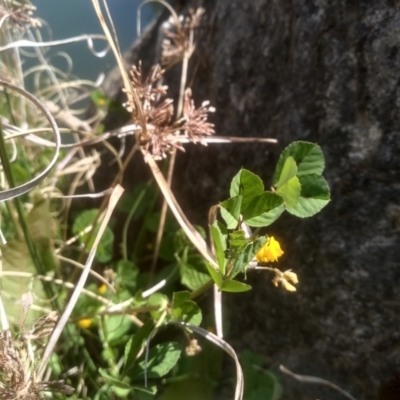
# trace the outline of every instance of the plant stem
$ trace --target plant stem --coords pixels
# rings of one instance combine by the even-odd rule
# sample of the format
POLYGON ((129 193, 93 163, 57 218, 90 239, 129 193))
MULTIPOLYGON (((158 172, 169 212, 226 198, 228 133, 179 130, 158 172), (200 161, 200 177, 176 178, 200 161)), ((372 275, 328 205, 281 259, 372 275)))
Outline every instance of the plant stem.
POLYGON ((211 280, 207 282, 199 288, 194 291, 190 294, 190 299, 192 300, 198 297, 202 294, 208 290, 213 287, 214 282, 215 281, 211 280))
MULTIPOLYGON (((122 245, 123 259, 128 261, 127 243, 128 229, 133 216, 138 207, 142 200, 146 192, 146 188, 143 188, 136 199, 130 210, 127 218, 124 224, 122 234, 122 245)), ((146 185, 149 186, 149 184, 146 185)))

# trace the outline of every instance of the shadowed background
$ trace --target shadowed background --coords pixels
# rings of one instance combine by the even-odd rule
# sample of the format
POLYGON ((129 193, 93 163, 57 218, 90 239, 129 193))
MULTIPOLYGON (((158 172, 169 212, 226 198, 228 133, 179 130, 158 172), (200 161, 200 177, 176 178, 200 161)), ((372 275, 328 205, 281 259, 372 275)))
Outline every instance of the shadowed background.
MULTIPOLYGON (((312 375, 331 380, 359 399, 378 399, 379 388, 393 380, 381 393, 380 399, 400 399, 397 374, 400 370, 399 294, 400 272, 400 117, 399 113, 400 97, 400 10, 394 1, 327 1, 323 0, 267 1, 216 0, 203 2, 207 12, 200 31, 196 53, 191 61, 189 78, 197 104, 206 99, 218 110, 213 117, 218 135, 274 137, 280 141, 278 146, 252 144, 244 145, 187 146, 187 153, 178 155, 173 187, 178 199, 192 221, 205 224, 208 207, 228 197, 230 179, 242 166, 260 174, 267 185, 271 184, 273 169, 280 151, 293 140, 317 141, 326 155, 326 177, 332 189, 332 201, 317 217, 302 221, 287 214, 268 231, 279 239, 286 253, 278 264, 281 269, 293 269, 298 273, 300 284, 297 293, 288 293, 273 287, 267 274, 249 274, 248 280, 255 290, 241 295, 223 295, 232 325, 227 337, 236 349, 249 348, 264 356, 265 366, 275 369, 281 364, 297 373, 312 375)), ((344 398, 331 389, 302 384, 282 376, 285 391, 284 399, 344 398)), ((157 23, 133 48, 128 56, 131 63, 143 58, 145 66, 153 63, 156 58, 155 44, 157 32, 157 23)), ((108 93, 118 97, 118 78, 111 76, 105 86, 108 93)), ((166 75, 166 82, 172 89, 179 78, 180 68, 166 75)), ((178 3, 184 9, 199 4, 193 0, 178 3)))

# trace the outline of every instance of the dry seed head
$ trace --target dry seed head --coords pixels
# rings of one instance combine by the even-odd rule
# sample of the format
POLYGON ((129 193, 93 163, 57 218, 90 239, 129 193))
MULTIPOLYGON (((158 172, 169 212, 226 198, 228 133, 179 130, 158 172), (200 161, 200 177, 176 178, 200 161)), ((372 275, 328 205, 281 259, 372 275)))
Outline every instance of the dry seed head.
MULTIPOLYGON (((56 313, 52 312, 48 316, 39 318, 33 325, 32 329, 27 334, 24 326, 21 326, 23 334, 17 340, 13 341, 10 331, 7 329, 2 333, 0 333, 0 399, 5 400, 38 400, 43 399, 41 392, 45 391, 72 394, 74 390, 62 381, 47 381, 37 382, 35 375, 37 365, 31 357, 30 339, 45 336, 44 332, 56 319, 56 313)), ((29 295, 24 297, 23 302, 26 307, 22 307, 22 320, 24 325, 27 311, 30 305, 30 300, 29 295)))
POLYGON ((282 287, 288 291, 292 292, 296 291, 296 287, 294 285, 298 283, 298 281, 297 274, 293 272, 290 270, 283 272, 275 268, 274 269, 275 275, 272 281, 273 283, 276 287, 281 283, 282 287))
MULTIPOLYGON (((207 121, 208 113, 216 110, 209 106, 209 102, 204 102, 200 108, 196 109, 191 98, 191 89, 186 89, 183 116, 179 121, 174 121, 174 112, 173 101, 167 98, 159 103, 158 98, 166 93, 166 86, 157 87, 158 82, 162 77, 163 71, 159 66, 153 67, 148 78, 144 80, 141 73, 140 64, 137 68, 133 67, 130 74, 132 86, 135 91, 141 107, 143 121, 138 119, 134 116, 133 122, 139 126, 143 126, 143 122, 145 123, 145 134, 139 132, 139 138, 142 149, 145 154, 150 154, 156 160, 164 158, 175 148, 184 151, 184 149, 181 144, 181 138, 185 137, 191 139, 191 141, 206 144, 203 138, 214 133, 214 125, 207 121)), ((136 105, 129 102, 124 105, 130 111, 136 109, 136 105)))
POLYGON ((196 355, 200 353, 202 349, 197 340, 195 339, 191 339, 189 345, 185 348, 185 352, 187 356, 192 356, 196 355))
POLYGON ((8 10, 4 6, 0 6, 0 19, 7 16, 14 26, 22 30, 28 29, 30 27, 42 27, 41 22, 37 19, 32 17, 33 13, 36 9, 36 7, 26 4, 20 5, 10 3, 8 10))
POLYGON ((210 106, 209 105, 209 101, 204 101, 199 109, 195 109, 194 102, 191 97, 192 93, 190 88, 187 88, 185 94, 184 111, 184 118, 185 122, 183 126, 184 134, 195 142, 200 142, 204 144, 203 137, 212 135, 215 133, 214 128, 214 124, 208 122, 208 113, 215 112, 215 108, 210 106))
POLYGON ((193 52, 195 47, 193 43, 193 30, 199 26, 201 18, 205 11, 202 7, 195 10, 191 9, 189 11, 189 15, 185 17, 180 16, 178 21, 171 16, 166 23, 163 24, 163 30, 165 37, 162 43, 161 59, 161 63, 164 67, 169 68, 182 60, 185 54, 189 57, 193 52))
MULTIPOLYGON (((144 80, 141 71, 141 65, 140 61, 138 67, 134 66, 133 65, 129 73, 131 81, 133 88, 136 92, 137 96, 140 101, 144 101, 148 103, 156 102, 160 96, 165 96, 166 94, 167 86, 157 86, 156 84, 162 77, 165 71, 158 65, 153 66, 148 76, 144 80)), ((135 110, 135 105, 129 104, 125 104, 126 107, 131 113, 134 108, 135 110)), ((123 89, 125 92, 127 90, 123 89)))

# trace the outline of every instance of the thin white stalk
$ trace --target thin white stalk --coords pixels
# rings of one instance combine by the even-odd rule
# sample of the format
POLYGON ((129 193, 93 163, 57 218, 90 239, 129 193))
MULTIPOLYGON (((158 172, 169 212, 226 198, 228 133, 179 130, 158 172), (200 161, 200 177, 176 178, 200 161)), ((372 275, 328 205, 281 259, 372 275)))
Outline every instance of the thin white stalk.
POLYGON ((280 365, 279 370, 280 368, 280 371, 289 376, 300 382, 305 383, 318 384, 322 385, 327 386, 337 391, 347 398, 351 400, 356 400, 353 396, 333 383, 327 380, 312 376, 303 375, 299 375, 294 373, 282 365, 280 365))
POLYGON ((2 52, 13 48, 28 47, 49 47, 62 45, 77 42, 83 41, 87 41, 88 46, 91 51, 96 57, 101 58, 108 54, 109 49, 108 45, 106 49, 99 52, 95 52, 93 44, 93 39, 107 40, 106 36, 97 34, 89 35, 86 34, 66 39, 53 41, 41 42, 36 42, 27 40, 23 40, 15 41, 4 46, 0 47, 0 52, 2 52))
POLYGON ((192 243, 209 263, 210 263, 212 267, 218 270, 218 264, 208 248, 205 241, 202 237, 196 230, 186 217, 175 198, 170 188, 154 159, 151 156, 145 157, 148 164, 149 165, 155 179, 177 221, 182 228, 189 239, 192 243))
POLYGON ((123 192, 123 188, 118 184, 114 189, 110 197, 109 204, 104 217, 97 234, 85 265, 85 267, 81 275, 68 304, 64 312, 53 331, 45 350, 42 359, 37 377, 37 381, 40 382, 44 374, 51 355, 60 336, 78 300, 82 290, 85 284, 98 246, 103 233, 105 230, 112 213, 117 203, 123 192))

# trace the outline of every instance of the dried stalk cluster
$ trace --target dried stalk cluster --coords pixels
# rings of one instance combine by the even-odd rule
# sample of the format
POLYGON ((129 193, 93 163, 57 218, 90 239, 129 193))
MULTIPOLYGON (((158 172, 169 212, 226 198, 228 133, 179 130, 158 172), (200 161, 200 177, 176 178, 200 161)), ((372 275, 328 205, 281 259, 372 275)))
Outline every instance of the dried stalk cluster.
MULTIPOLYGON (((216 111, 210 106, 208 101, 204 101, 200 107, 196 109, 192 97, 192 90, 188 88, 180 93, 184 98, 183 107, 178 105, 178 115, 174 117, 174 109, 173 100, 168 98, 160 101, 167 93, 167 86, 161 84, 164 71, 159 65, 152 68, 149 75, 144 79, 142 75, 141 66, 133 66, 130 72, 131 89, 129 90, 130 100, 124 105, 133 116, 134 124, 142 128, 138 131, 138 139, 145 154, 150 154, 156 159, 162 159, 175 148, 184 151, 181 143, 185 141, 198 142, 206 146, 204 137, 214 134, 214 125, 208 121, 208 113, 216 111)), ((189 59, 194 49, 193 33, 198 26, 205 9, 200 8, 196 10, 190 10, 188 17, 170 18, 163 30, 165 38, 162 43, 161 56, 161 64, 167 68, 180 61, 189 59)))
POLYGON ((22 338, 13 341, 10 331, 8 329, 0 334, 0 399, 5 400, 38 400, 43 399, 41 392, 45 391, 72 394, 74 390, 62 381, 49 381, 36 382, 35 372, 36 364, 33 359, 33 351, 29 347, 30 339, 39 339, 49 335, 56 320, 56 313, 53 312, 48 315, 42 317, 36 321, 30 331, 22 334, 22 338))

